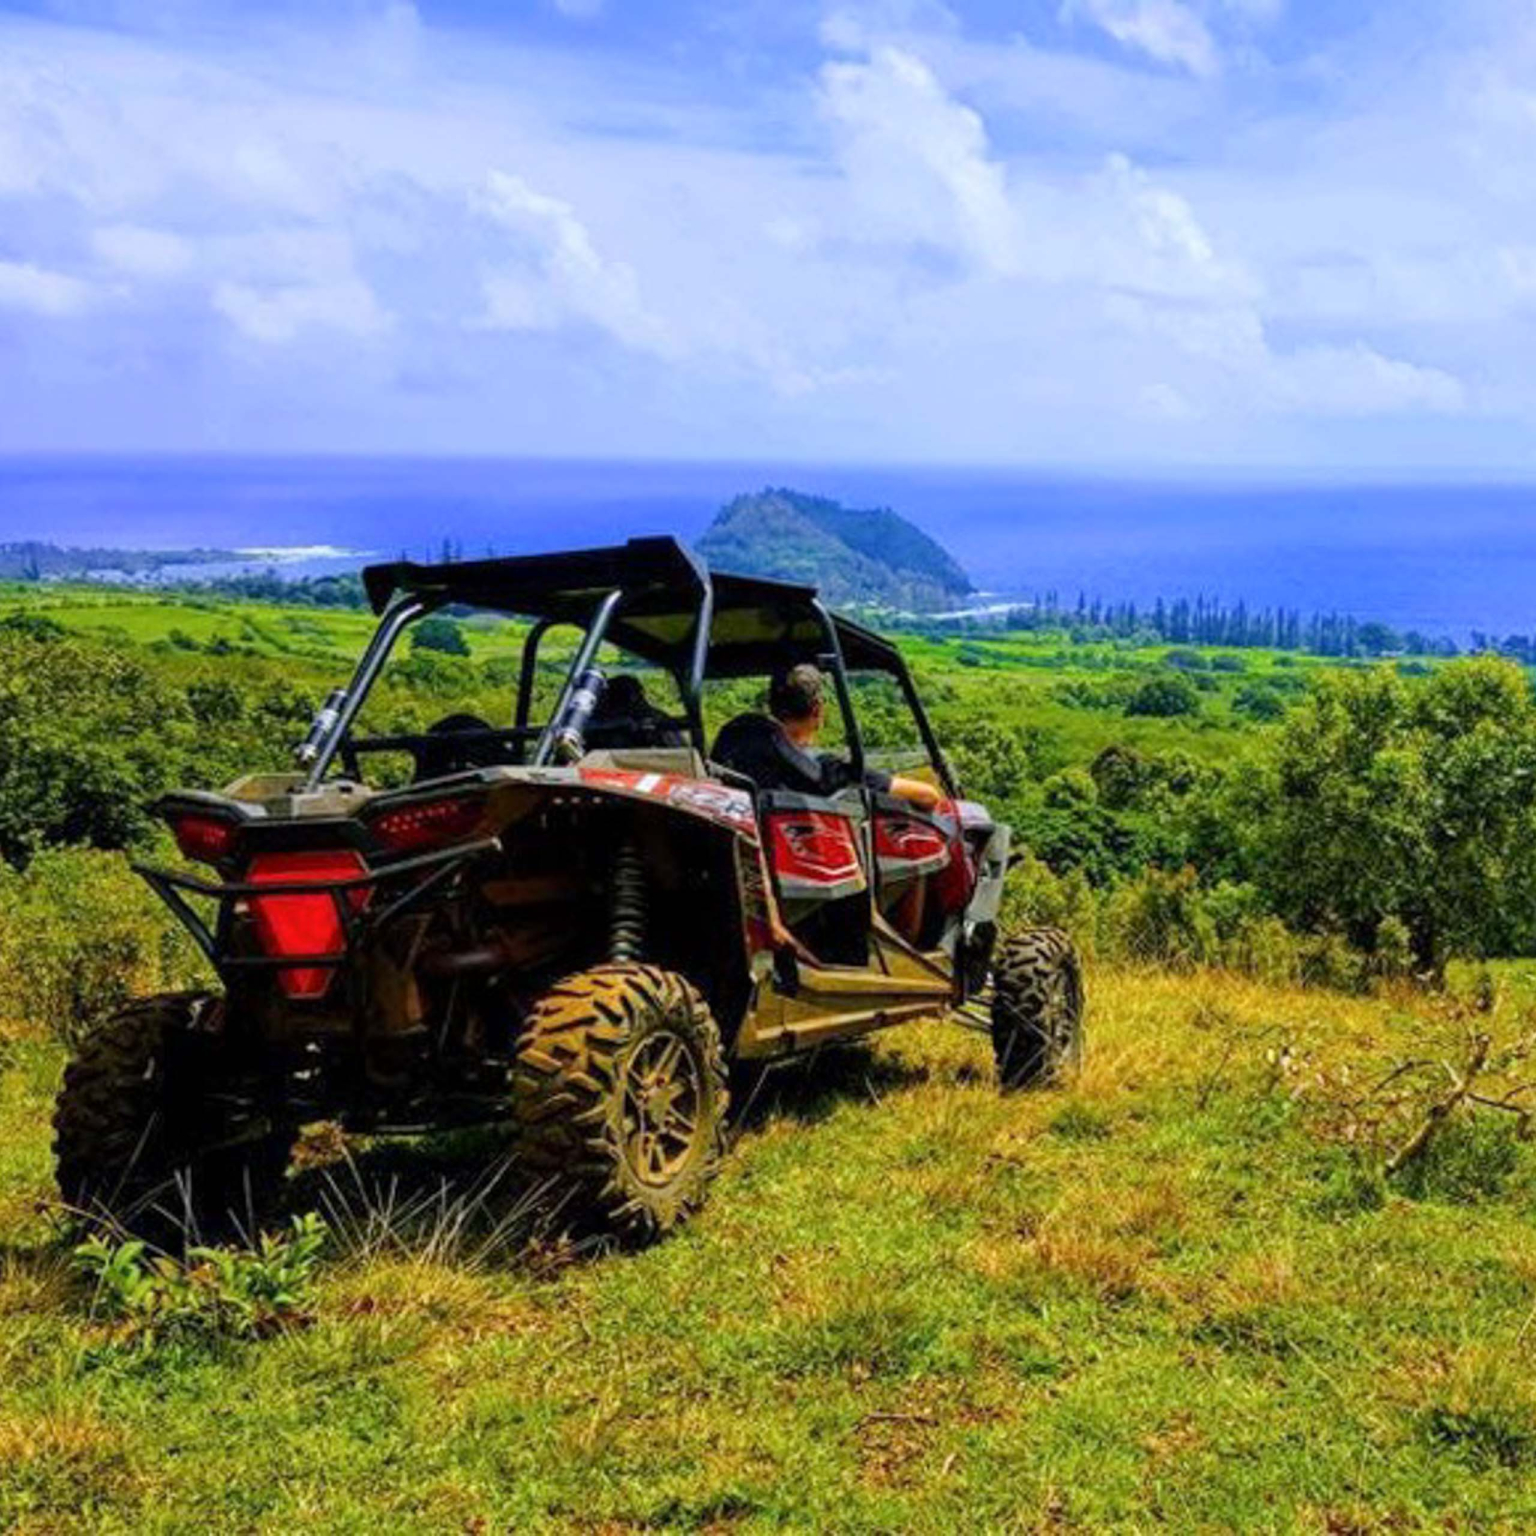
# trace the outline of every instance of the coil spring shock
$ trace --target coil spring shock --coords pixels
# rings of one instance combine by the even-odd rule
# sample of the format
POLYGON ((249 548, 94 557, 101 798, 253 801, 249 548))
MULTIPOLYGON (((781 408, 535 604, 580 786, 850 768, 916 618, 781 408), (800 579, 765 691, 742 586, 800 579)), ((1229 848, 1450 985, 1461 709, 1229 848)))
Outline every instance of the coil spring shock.
POLYGON ((616 963, 641 959, 645 936, 645 879, 638 849, 633 839, 626 838, 619 848, 614 862, 610 919, 610 959, 616 963))

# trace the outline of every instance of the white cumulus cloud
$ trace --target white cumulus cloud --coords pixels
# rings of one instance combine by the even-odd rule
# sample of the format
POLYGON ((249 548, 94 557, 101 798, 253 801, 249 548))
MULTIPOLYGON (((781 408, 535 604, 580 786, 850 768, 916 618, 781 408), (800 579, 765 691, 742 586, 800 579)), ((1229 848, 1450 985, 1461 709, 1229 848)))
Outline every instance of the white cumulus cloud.
POLYGON ((1123 47, 1143 54, 1161 64, 1181 68, 1200 78, 1212 77, 1221 69, 1218 48, 1204 20, 1194 9, 1178 0, 1067 0, 1063 14, 1069 17, 1084 16, 1123 47))
POLYGON ((388 328, 389 321, 370 289, 361 280, 356 278, 323 284, 300 284, 262 289, 236 282, 220 282, 212 292, 213 307, 249 338, 269 345, 292 342, 303 332, 316 329, 334 331, 357 337, 375 336, 388 328))
POLYGON ((822 68, 822 109, 839 134, 841 156, 850 185, 874 229, 930 242, 962 252, 993 273, 1006 274, 1017 268, 1021 233, 1002 164, 991 158, 985 124, 975 111, 950 96, 923 60, 894 46, 879 46, 865 62, 834 62, 822 68))
POLYGON ((676 346, 666 327, 643 305, 636 275, 628 265, 604 259, 571 203, 535 190, 518 175, 492 170, 477 201, 481 212, 510 237, 504 258, 483 276, 486 307, 483 323, 491 329, 550 330, 573 321, 589 321, 632 348, 666 354, 676 346))
POLYGON ((92 232, 91 243, 94 251, 107 265, 132 276, 153 279, 167 279, 185 275, 195 264, 195 252, 191 243, 177 234, 140 225, 121 224, 101 227, 92 232))
POLYGON ((29 312, 46 317, 69 317, 83 313, 90 305, 95 295, 91 285, 74 277, 25 262, 0 261, 0 308, 29 312))

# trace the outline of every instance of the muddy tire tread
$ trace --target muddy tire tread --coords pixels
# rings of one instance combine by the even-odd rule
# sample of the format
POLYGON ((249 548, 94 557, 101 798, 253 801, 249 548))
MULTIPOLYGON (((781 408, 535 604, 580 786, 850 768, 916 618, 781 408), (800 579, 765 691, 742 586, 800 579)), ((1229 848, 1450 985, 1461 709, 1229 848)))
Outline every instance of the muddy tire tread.
POLYGON ((586 1220, 632 1244, 648 1242, 680 1224, 702 1204, 725 1149, 728 1094, 724 1053, 719 1030, 701 993, 684 977, 651 965, 616 962, 568 977, 551 988, 534 1006, 525 1024, 513 1073, 512 1093, 520 1156, 528 1170, 545 1181, 564 1214, 586 1220), (626 1049, 644 1034, 648 1021, 661 1017, 684 1026, 694 1043, 708 1103, 702 1149, 663 1195, 637 1181, 629 1172, 614 1104, 622 1092, 621 1072, 626 1049))
POLYGON ((1082 988, 1080 959, 1069 935, 1059 928, 1028 929, 1007 938, 999 948, 993 967, 992 1039, 999 1080, 1004 1089, 1050 1086, 1061 1081, 1079 1062, 1082 1045, 1082 988))

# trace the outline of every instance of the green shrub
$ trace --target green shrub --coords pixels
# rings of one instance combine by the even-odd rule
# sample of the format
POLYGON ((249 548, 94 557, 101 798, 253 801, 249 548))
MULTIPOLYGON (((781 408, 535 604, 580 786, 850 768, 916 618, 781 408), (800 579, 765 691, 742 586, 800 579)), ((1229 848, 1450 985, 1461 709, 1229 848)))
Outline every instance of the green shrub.
POLYGON ((326 1225, 314 1213, 294 1217, 286 1233, 261 1233, 254 1248, 189 1247, 184 1262, 163 1254, 151 1254, 141 1240, 116 1241, 96 1235, 74 1250, 75 1267, 94 1284, 92 1311, 123 1326, 125 1340, 141 1348, 171 1341, 253 1340, 308 1319, 314 1274, 327 1237, 326 1225))
POLYGON ((35 642, 44 642, 62 639, 67 631, 58 622, 45 614, 29 612, 22 609, 15 609, 0 618, 0 634, 18 635, 35 642))
POLYGON ((1038 858, 1026 854, 1010 873, 1004 893, 1001 917, 1005 932, 1027 927, 1059 927, 1070 933, 1082 953, 1091 956, 1096 950, 1099 904, 1093 888, 1079 869, 1060 877, 1038 858))
POLYGON ((1526 675, 1512 662, 1485 657, 1448 664, 1414 687, 1383 668, 1320 677, 1304 705, 1289 712, 1263 767, 1228 811, 1253 846, 1253 871, 1272 909, 1300 930, 1343 932, 1360 948, 1368 948, 1389 916, 1407 925, 1416 970, 1439 973, 1449 957, 1517 952, 1531 942, 1536 898, 1536 817, 1530 787, 1536 774, 1536 707, 1526 675))
POLYGON ((1369 958, 1351 947, 1342 934, 1331 932, 1302 935, 1296 938, 1297 969, 1298 979, 1305 985, 1363 995, 1370 990, 1369 958))
POLYGON ((71 1046, 98 1021, 132 997, 192 985, 207 976, 195 946, 118 853, 76 848, 47 850, 36 857, 23 873, 0 864, 0 1020, 43 1028, 71 1046))
POLYGON ((1068 768, 1050 777, 1042 787, 1045 805, 1054 809, 1071 809, 1095 805, 1099 797, 1096 782, 1089 772, 1081 768, 1068 768))
POLYGON ((411 632, 410 643, 413 650, 433 651, 455 656, 466 657, 470 654, 470 649, 459 624, 447 617, 436 616, 423 619, 414 626, 411 632))
POLYGON ((1234 970, 1273 985, 1291 984, 1299 979, 1299 942, 1279 918, 1267 914, 1245 918, 1223 946, 1223 963, 1234 970))
POLYGON ((1200 651, 1188 648, 1176 648, 1167 652, 1163 658, 1163 665, 1182 671, 1199 672, 1207 670, 1210 665, 1200 651))
POLYGON ((1125 703, 1125 713, 1129 716, 1168 718, 1195 715, 1200 709, 1199 690, 1183 675, 1151 678, 1137 686, 1125 703))
POLYGON ((1123 810, 1133 806, 1152 778, 1145 758, 1133 748, 1113 742, 1101 750, 1091 763, 1089 771, 1097 787, 1099 802, 1110 810, 1123 810))
POLYGON ((1108 899, 1105 916, 1112 938, 1111 951, 1133 962, 1158 964, 1174 970, 1186 970, 1213 962, 1220 956, 1216 923, 1206 908, 1195 871, 1188 868, 1172 872, 1149 868, 1143 876, 1118 888, 1108 899))
POLYGON ((1372 969, 1375 975, 1386 980, 1406 979, 1413 974, 1413 956, 1410 930, 1400 918, 1390 914, 1378 922, 1372 954, 1372 969))
POLYGON ((1286 711, 1286 703, 1281 691, 1268 682, 1247 684, 1237 692, 1233 700, 1234 712, 1256 722, 1271 722, 1282 718, 1286 711))

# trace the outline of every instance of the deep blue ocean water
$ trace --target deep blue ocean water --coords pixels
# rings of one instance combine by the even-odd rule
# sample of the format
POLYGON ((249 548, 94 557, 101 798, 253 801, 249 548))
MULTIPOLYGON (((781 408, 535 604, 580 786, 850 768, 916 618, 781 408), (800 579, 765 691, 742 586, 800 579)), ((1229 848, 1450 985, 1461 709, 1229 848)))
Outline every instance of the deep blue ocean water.
MULTIPOLYGON (((0 458, 0 542, 33 537, 63 544, 148 548, 333 546, 383 557, 435 555, 447 536, 469 556, 555 549, 663 531, 696 538, 725 499, 743 490, 782 484, 862 505, 887 504, 939 537, 987 591, 1013 596, 1047 591, 1143 601, 1201 594, 1257 606, 1332 609, 1462 638, 1474 627, 1499 634, 1536 631, 1536 484, 1332 483, 1321 480, 1119 480, 995 470, 749 464, 603 463, 461 459, 0 458)), ((361 563, 346 556, 294 566, 311 572, 361 563)))

